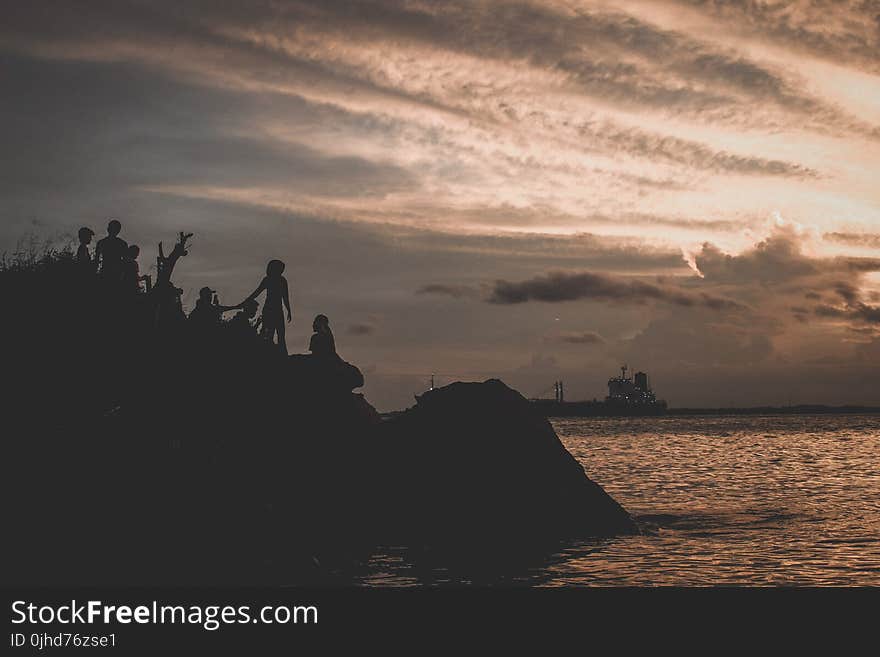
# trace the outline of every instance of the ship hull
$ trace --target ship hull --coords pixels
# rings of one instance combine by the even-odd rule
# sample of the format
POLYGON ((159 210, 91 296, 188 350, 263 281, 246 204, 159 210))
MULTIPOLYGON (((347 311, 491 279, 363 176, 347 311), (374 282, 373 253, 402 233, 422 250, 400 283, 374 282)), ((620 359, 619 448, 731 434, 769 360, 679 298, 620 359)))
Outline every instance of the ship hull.
POLYGON ((562 402, 551 400, 532 400, 531 403, 533 407, 546 417, 622 417, 659 416, 667 413, 667 403, 659 401, 651 403, 635 404, 616 403, 607 401, 562 402))

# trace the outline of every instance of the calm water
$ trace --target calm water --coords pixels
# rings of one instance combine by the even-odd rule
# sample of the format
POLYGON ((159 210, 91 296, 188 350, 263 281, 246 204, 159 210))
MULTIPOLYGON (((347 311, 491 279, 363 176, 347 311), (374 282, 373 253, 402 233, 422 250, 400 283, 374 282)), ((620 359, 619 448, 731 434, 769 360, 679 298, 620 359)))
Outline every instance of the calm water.
POLYGON ((565 446, 585 467, 587 473, 623 505, 649 533, 643 536, 560 545, 513 568, 454 567, 401 549, 388 548, 373 557, 357 580, 368 585, 405 585, 459 583, 512 583, 547 586, 582 585, 713 585, 717 584, 794 585, 880 585, 880 416, 713 416, 684 418, 560 419, 552 422, 565 446))

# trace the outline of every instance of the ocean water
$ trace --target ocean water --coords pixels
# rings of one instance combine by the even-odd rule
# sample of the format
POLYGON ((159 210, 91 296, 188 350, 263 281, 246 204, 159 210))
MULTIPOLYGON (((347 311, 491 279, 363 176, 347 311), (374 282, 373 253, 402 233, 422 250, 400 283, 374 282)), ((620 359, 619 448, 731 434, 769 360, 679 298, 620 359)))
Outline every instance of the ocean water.
POLYGON ((403 548, 385 547, 371 558, 356 580, 364 585, 511 584, 540 586, 765 585, 880 585, 880 416, 827 415, 819 416, 774 416, 643 417, 553 419, 554 428, 569 451, 583 464, 588 474, 629 511, 646 532, 641 536, 562 543, 514 564, 489 558, 485 562, 449 565, 442 557, 430 558, 403 548))

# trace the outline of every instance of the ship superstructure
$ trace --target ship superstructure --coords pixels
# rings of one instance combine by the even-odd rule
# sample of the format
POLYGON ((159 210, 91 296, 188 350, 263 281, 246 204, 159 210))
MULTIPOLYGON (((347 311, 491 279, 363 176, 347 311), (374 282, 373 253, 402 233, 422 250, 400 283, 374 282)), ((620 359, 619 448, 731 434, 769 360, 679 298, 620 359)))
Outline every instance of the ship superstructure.
POLYGON ((608 395, 605 402, 624 404, 652 404, 657 403, 656 397, 650 387, 648 376, 644 371, 635 372, 633 376, 627 376, 627 365, 622 365, 620 377, 611 377, 608 382, 608 395))
POLYGON ((665 401, 657 399, 651 388, 648 375, 642 371, 638 371, 628 377, 629 368, 623 364, 620 375, 608 379, 608 394, 604 400, 580 401, 566 401, 564 397, 564 386, 562 381, 556 381, 553 386, 555 393, 555 399, 531 399, 545 416, 618 416, 641 415, 660 415, 666 412, 667 405, 665 401))

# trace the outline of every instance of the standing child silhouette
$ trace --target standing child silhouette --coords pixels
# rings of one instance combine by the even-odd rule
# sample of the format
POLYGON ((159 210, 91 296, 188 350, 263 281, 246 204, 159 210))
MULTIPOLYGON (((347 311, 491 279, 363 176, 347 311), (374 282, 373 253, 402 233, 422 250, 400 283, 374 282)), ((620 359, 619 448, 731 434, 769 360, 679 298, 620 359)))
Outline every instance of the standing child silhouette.
POLYGON ((107 236, 98 241, 96 245, 94 260, 96 266, 100 261, 100 273, 103 278, 113 283, 119 283, 123 273, 123 262, 128 251, 128 244, 118 236, 122 227, 118 220, 114 219, 108 223, 107 236))
POLYGON ((139 265, 137 261, 140 251, 138 245, 129 245, 122 263, 121 279, 122 283, 122 289, 127 293, 142 293, 141 283, 148 276, 141 276, 139 272, 139 265))
POLYGON ((78 232, 78 238, 80 243, 78 247, 75 259, 77 263, 85 267, 92 268, 93 263, 88 247, 94 235, 94 231, 87 227, 81 227, 78 232))
POLYGON ((286 265, 278 259, 268 262, 265 275, 257 289, 242 302, 241 306, 256 299, 265 289, 266 295, 262 315, 262 335, 271 342, 277 334, 277 343, 280 351, 286 355, 287 351, 285 334, 284 309, 286 309, 288 323, 292 321, 288 284, 286 278, 282 275, 286 265))

